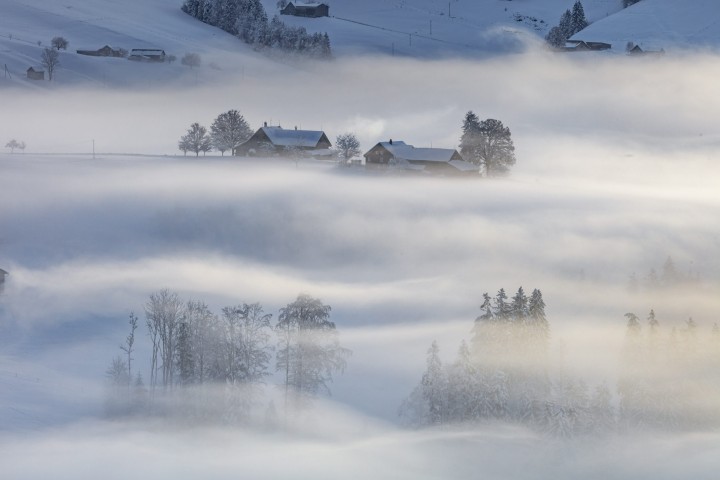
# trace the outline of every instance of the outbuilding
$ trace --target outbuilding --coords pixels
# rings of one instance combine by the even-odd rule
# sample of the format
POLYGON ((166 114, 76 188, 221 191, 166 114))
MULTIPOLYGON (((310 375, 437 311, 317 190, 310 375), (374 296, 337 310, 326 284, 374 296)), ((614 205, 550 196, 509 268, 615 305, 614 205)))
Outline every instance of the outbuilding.
POLYGON ((324 17, 329 17, 329 5, 322 3, 310 3, 304 4, 300 3, 296 4, 290 2, 279 12, 283 15, 288 15, 313 18, 324 17))
POLYGON ((366 168, 375 170, 391 168, 429 174, 444 175, 453 175, 451 176, 478 174, 480 170, 478 166, 464 160, 460 154, 455 149, 435 148, 417 148, 402 141, 395 141, 391 139, 387 142, 380 142, 364 154, 366 168))

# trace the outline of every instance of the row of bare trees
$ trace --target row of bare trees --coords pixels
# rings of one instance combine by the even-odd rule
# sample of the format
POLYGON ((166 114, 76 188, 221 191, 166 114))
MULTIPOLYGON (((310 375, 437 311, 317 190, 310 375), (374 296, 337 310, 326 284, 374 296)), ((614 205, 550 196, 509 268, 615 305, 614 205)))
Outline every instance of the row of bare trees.
POLYGON ((274 355, 276 373, 280 376, 285 410, 303 407, 318 393, 328 393, 334 373, 343 371, 350 351, 340 345, 335 323, 330 320, 331 307, 308 295, 300 295, 280 311, 276 325, 271 324, 272 316, 258 303, 244 303, 222 308, 220 315, 215 315, 204 302, 184 301, 174 292, 162 290, 151 295, 145 306, 146 328, 150 344, 149 367, 149 384, 145 388, 140 373, 132 371, 138 322, 134 314, 130 315, 130 332, 121 348, 125 355, 116 356, 107 372, 112 389, 107 412, 112 415, 153 412, 173 413, 174 407, 167 404, 182 405, 184 415, 237 421, 249 419, 261 393, 265 380, 272 375, 271 366, 274 355))

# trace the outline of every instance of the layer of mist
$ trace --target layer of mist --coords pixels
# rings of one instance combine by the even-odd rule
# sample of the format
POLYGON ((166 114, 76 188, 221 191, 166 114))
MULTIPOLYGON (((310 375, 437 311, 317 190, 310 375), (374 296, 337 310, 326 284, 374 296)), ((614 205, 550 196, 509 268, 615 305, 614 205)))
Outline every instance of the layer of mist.
MULTIPOLYGON (((9 272, 0 300, 0 455, 8 478, 71 478, 146 476, 235 478, 240 471, 256 478, 309 477, 520 478, 657 478, 710 478, 717 458, 718 432, 634 433, 568 443, 552 441, 524 428, 492 425, 408 432, 397 429, 397 409, 422 376, 427 348, 436 339, 444 361, 452 362, 460 340, 468 339, 485 292, 541 289, 547 305, 551 351, 565 369, 593 386, 605 381, 613 390, 622 374, 627 312, 644 319, 653 308, 665 337, 693 317, 700 335, 709 337, 720 311, 720 267, 718 134, 712 129, 720 112, 720 100, 713 94, 718 58, 702 54, 656 59, 570 58, 536 53, 480 62, 391 60, 373 58, 332 64, 282 77, 257 78, 251 73, 208 88, 132 91, 76 89, 38 93, 15 92, 3 100, 0 133, 27 142, 27 153, 0 153, 0 267, 9 272), (303 291, 329 304, 343 344, 354 352, 343 375, 335 377, 330 403, 322 403, 291 433, 176 425, 172 422, 102 422, 104 373, 126 334, 127 316, 132 310, 142 318, 148 295, 166 287, 189 299, 206 301, 214 311, 243 302, 259 302, 272 315, 303 291), (507 179, 453 179, 374 175, 321 162, 178 156, 176 142, 193 121, 208 126, 219 112, 237 107, 255 128, 263 122, 326 130, 330 139, 346 131, 356 132, 364 150, 389 137, 419 146, 457 148, 463 114, 472 109, 482 118, 498 118, 511 129, 519 160, 507 179), (674 284, 652 283, 670 256, 679 274, 674 284)), ((717 389, 717 370, 708 369, 702 381, 717 389)), ((137 358, 138 369, 147 369, 148 358, 137 358)))

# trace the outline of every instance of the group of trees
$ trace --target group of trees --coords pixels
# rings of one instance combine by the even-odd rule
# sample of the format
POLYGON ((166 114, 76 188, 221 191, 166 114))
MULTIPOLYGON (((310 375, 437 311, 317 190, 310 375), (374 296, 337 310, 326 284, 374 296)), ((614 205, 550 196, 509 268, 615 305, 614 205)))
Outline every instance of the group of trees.
POLYGON ((108 404, 108 414, 151 413, 173 414, 172 408, 180 408, 185 416, 236 422, 249 420, 264 381, 271 373, 271 363, 275 355, 275 369, 280 375, 286 411, 302 407, 316 394, 327 393, 334 373, 343 371, 350 351, 340 345, 336 325, 329 319, 331 307, 308 295, 302 294, 281 310, 275 326, 271 324, 272 315, 264 312, 263 307, 257 303, 227 306, 216 316, 204 302, 184 301, 175 293, 164 290, 151 295, 145 306, 146 327, 151 346, 149 354, 150 377, 146 388, 139 372, 132 371, 135 349, 135 335, 139 318, 130 314, 130 332, 121 348, 124 353, 113 360, 107 372, 111 388, 108 404))
POLYGON ((330 40, 327 34, 316 33, 310 34, 302 27, 292 27, 285 24, 276 15, 270 20, 260 0, 185 0, 181 8, 186 13, 206 23, 220 28, 238 37, 246 43, 260 47, 276 48, 281 50, 296 52, 319 58, 327 58, 331 56, 330 40))
POLYGON ((234 155, 236 148, 249 139, 253 133, 244 117, 236 109, 219 114, 211 126, 210 132, 198 123, 193 123, 185 134, 181 138, 177 147, 186 154, 189 150, 198 156, 200 152, 206 153, 214 148, 223 154, 227 151, 234 155))
POLYGON ((24 141, 18 141, 15 139, 11 139, 10 141, 6 143, 5 147, 11 149, 11 154, 14 153, 14 150, 17 149, 24 151, 26 147, 26 145, 24 141))
POLYGON ((698 277, 696 272, 690 271, 684 273, 679 270, 673 260, 669 255, 659 270, 653 267, 649 271, 645 276, 640 279, 634 271, 630 276, 628 282, 628 290, 632 293, 642 290, 651 291, 673 288, 694 283, 698 281, 698 277))
POLYGON ((516 163, 515 149, 509 128, 504 126, 501 121, 494 119, 488 119, 481 121, 474 112, 470 111, 464 117, 460 142, 460 153, 465 160, 480 166, 484 172, 485 176, 498 176, 505 175, 509 172, 509 168, 516 163))
POLYGON ((568 39, 578 32, 586 28, 589 24, 586 18, 582 4, 577 0, 571 9, 565 11, 560 18, 559 25, 551 28, 546 37, 547 43, 554 47, 563 47, 568 39))
POLYGON ((637 315, 628 312, 626 344, 623 351, 617 390, 613 392, 604 381, 590 388, 585 381, 568 374, 562 365, 551 366, 549 347, 550 329, 541 292, 535 289, 528 299, 521 287, 510 300, 502 288, 493 299, 484 293, 481 315, 475 320, 470 343, 462 342, 455 361, 447 366, 442 363, 437 343, 433 342, 427 353, 427 367, 418 385, 400 407, 401 418, 407 425, 418 427, 467 422, 499 421, 525 425, 552 436, 567 437, 583 434, 600 434, 646 428, 676 429, 720 424, 719 388, 716 369, 720 367, 720 328, 715 323, 711 335, 700 339, 696 323, 690 318, 682 328, 663 334, 655 312, 651 310, 644 330, 637 315))
POLYGON ((639 428, 682 429, 704 427, 716 427, 720 425, 720 386, 717 381, 717 372, 720 367, 720 328, 715 322, 709 335, 701 333, 697 324, 691 316, 680 328, 665 329, 652 308, 643 325, 641 319, 633 313, 624 314, 627 320, 627 330, 621 365, 621 373, 618 384, 619 416, 622 428, 639 428))

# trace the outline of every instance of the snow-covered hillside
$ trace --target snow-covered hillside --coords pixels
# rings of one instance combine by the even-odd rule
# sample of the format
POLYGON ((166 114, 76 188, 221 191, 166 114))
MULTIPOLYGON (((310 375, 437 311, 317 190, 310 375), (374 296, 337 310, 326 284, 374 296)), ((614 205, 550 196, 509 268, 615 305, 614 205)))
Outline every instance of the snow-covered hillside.
MULTIPOLYGON (((25 78, 26 68, 39 66, 41 53, 54 36, 62 36, 70 41, 68 50, 60 52, 61 69, 55 80, 57 84, 91 83, 100 86, 127 86, 192 85, 220 80, 229 75, 246 74, 258 76, 287 73, 287 67, 277 58, 272 60, 219 29, 199 22, 180 11, 182 0, 129 0, 124 2, 71 0, 52 2, 40 0, 5 0, 0 18, 0 85, 17 84, 33 87, 47 87, 45 83, 29 81, 25 78), (97 49, 105 45, 130 50, 134 48, 161 48, 178 59, 187 52, 199 53, 203 61, 202 67, 191 70, 177 62, 170 64, 141 64, 118 58, 90 57, 75 54, 77 49, 97 49)), ((335 57, 341 58, 357 54, 401 55, 420 58, 463 57, 479 57, 523 50, 529 43, 538 42, 572 2, 568 0, 529 1, 471 0, 367 0, 363 1, 335 0, 330 3, 330 17, 314 19, 282 16, 282 20, 291 25, 301 25, 311 32, 329 32, 335 57)), ((585 0, 588 18, 601 18, 619 10, 620 0, 585 0)), ((270 17, 279 13, 275 0, 265 0, 265 7, 270 17)))
MULTIPOLYGON (((218 81, 228 76, 282 74, 302 67, 286 58, 260 53, 225 32, 191 18, 180 10, 181 0, 129 0, 124 2, 71 0, 52 2, 41 0, 4 0, 0 21, 0 85, 21 84, 28 87, 47 88, 47 83, 26 80, 27 68, 40 66, 40 54, 54 36, 63 36, 70 42, 68 50, 60 52, 61 69, 55 80, 59 85, 91 83, 100 86, 129 86, 192 85, 218 81), (203 65, 192 70, 179 63, 142 64, 118 58, 90 57, 75 54, 77 49, 97 49, 105 45, 130 50, 134 48, 160 48, 179 59, 188 52, 201 54, 203 65)), ((329 32, 335 58, 372 54, 404 56, 424 59, 455 57, 478 58, 526 50, 530 45, 542 45, 543 38, 550 28, 558 23, 561 13, 573 5, 573 0, 363 0, 330 0, 330 17, 320 18, 281 17, 286 24, 305 27, 309 32, 329 32)), ((690 6, 670 0, 645 0, 627 9, 621 9, 621 0, 584 0, 583 5, 591 26, 576 36, 581 39, 614 43, 613 53, 622 53, 628 41, 651 48, 657 45, 669 50, 697 46, 718 47, 720 35, 717 30, 720 8, 714 0, 697 0, 690 6)), ((263 0, 269 17, 279 13, 276 0, 263 0)))
POLYGON ((629 41, 646 50, 710 49, 715 50, 720 48, 720 3, 716 0, 694 0, 686 2, 679 2, 675 0, 643 0, 632 6, 606 18, 598 20, 574 36, 575 39, 610 43, 616 53, 623 53, 629 41))

